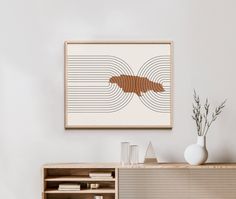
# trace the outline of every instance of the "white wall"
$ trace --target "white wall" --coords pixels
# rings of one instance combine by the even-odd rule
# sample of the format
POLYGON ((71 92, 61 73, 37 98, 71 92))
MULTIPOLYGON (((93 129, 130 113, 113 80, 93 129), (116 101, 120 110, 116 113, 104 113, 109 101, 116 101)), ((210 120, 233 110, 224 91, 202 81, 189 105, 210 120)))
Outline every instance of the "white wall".
POLYGON ((193 88, 196 88, 202 97, 208 97, 213 105, 219 104, 223 99, 228 98, 227 107, 217 122, 213 125, 208 137, 209 161, 236 161, 235 128, 236 96, 235 92, 236 52, 236 0, 157 0, 133 1, 121 0, 117 1, 105 0, 96 1, 82 0, 0 0, 0 7, 0 171, 0 199, 27 199, 40 198, 41 184, 40 168, 43 163, 64 162, 108 162, 119 161, 120 141, 128 141, 140 145, 140 161, 143 158, 147 144, 151 140, 155 146, 160 161, 184 161, 183 154, 185 147, 196 140, 196 129, 191 118, 191 108, 193 88), (63 41, 68 40, 167 40, 174 40, 175 61, 174 68, 174 129, 168 130, 84 130, 65 131, 63 127, 63 41))

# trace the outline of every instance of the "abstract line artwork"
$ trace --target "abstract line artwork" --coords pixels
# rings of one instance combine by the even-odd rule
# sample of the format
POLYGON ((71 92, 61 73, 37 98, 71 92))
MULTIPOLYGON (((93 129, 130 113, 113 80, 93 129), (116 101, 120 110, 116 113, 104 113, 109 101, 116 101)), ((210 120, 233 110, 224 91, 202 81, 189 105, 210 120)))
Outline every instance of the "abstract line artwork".
POLYGON ((172 42, 138 43, 117 43, 65 42, 65 127, 68 128, 172 128, 172 122, 171 89, 172 82, 171 78, 172 68, 172 42))

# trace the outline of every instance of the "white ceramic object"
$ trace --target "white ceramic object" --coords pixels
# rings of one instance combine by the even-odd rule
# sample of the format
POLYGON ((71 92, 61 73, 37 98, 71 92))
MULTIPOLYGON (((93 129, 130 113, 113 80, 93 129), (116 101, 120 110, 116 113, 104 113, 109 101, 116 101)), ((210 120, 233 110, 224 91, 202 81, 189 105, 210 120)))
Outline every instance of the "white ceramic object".
POLYGON ((204 136, 198 136, 197 139, 197 143, 195 144, 193 144, 187 147, 184 153, 185 160, 191 165, 200 165, 206 162, 206 161, 208 157, 208 152, 206 148, 206 137, 204 136))
POLYGON ((130 143, 128 142, 121 142, 121 164, 122 166, 127 165, 129 165, 130 162, 129 157, 130 154, 129 153, 130 143))
POLYGON ((135 165, 138 164, 139 160, 138 147, 138 145, 130 145, 130 163, 131 165, 135 165))

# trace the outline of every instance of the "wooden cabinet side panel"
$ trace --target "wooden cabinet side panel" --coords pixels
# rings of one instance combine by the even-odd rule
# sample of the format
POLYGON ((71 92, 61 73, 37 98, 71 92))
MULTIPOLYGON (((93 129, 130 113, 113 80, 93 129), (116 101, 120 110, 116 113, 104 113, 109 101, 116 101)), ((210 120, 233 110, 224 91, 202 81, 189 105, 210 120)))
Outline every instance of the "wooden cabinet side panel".
POLYGON ((42 199, 47 199, 46 194, 44 192, 46 188, 46 182, 45 181, 47 170, 48 169, 42 168, 41 172, 43 173, 41 173, 42 179, 42 183, 41 187, 42 195, 42 199))

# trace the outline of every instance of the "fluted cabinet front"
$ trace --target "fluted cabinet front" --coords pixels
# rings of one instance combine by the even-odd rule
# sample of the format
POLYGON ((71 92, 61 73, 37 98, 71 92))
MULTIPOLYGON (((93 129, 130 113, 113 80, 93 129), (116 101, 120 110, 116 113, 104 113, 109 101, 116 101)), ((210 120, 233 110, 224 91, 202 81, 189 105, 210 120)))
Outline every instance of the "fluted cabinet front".
POLYGON ((194 169, 190 168, 176 169, 167 169, 157 168, 153 169, 147 168, 149 169, 141 168, 143 169, 127 168, 119 168, 119 199, 236 199, 236 169, 194 169))

